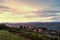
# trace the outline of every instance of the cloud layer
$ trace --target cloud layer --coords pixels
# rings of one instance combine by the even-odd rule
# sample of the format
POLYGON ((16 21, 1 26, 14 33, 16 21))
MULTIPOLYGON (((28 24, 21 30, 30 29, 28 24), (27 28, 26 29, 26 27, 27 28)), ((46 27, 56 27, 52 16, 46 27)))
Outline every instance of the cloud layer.
POLYGON ((3 22, 60 22, 60 0, 0 0, 0 21, 3 22))

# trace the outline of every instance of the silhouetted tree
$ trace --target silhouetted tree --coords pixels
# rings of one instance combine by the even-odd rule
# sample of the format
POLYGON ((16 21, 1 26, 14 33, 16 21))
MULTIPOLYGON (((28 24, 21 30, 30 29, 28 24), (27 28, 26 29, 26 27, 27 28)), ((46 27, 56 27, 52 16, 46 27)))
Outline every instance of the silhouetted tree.
POLYGON ((6 29, 6 25, 3 23, 1 24, 0 25, 0 30, 6 29))
POLYGON ((21 28, 23 28, 21 24, 20 27, 21 28))

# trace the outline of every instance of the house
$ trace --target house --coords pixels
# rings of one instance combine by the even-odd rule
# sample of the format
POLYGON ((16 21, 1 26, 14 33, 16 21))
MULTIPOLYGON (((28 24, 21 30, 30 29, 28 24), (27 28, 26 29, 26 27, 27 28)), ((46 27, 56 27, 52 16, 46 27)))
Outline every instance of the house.
POLYGON ((36 32, 38 30, 35 29, 32 31, 36 32))
POLYGON ((38 32, 42 32, 42 29, 40 28, 39 27, 38 32))

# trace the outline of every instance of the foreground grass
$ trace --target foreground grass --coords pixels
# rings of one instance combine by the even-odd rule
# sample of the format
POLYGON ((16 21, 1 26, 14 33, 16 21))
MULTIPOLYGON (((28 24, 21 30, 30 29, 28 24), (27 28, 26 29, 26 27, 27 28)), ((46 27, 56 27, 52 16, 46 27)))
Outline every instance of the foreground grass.
POLYGON ((23 38, 19 36, 17 36, 12 34, 7 31, 3 30, 0 30, 0 40, 27 40, 23 38))

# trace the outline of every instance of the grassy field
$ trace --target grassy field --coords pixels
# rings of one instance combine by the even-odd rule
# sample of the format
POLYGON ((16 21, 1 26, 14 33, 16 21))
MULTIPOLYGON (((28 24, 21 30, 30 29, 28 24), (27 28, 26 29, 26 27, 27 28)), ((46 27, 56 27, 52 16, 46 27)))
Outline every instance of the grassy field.
POLYGON ((0 40, 28 40, 23 38, 24 37, 17 36, 12 34, 7 31, 3 30, 0 30, 0 40))

